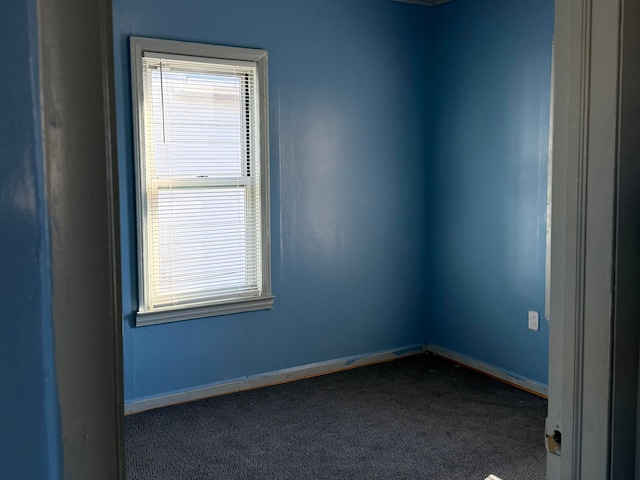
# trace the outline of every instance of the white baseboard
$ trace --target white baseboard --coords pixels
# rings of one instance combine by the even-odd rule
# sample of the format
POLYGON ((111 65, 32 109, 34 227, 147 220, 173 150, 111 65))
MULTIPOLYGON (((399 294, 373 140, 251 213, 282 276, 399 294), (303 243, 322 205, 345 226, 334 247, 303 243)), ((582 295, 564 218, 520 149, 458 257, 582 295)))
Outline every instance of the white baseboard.
POLYGON ((425 347, 427 351, 448 359, 460 364, 474 369, 520 388, 530 391, 544 397, 548 397, 548 388, 546 385, 530 380, 517 377, 496 367, 436 345, 429 344, 425 347))
POLYGON ((132 414, 158 408, 220 395, 293 381, 305 378, 327 374, 339 371, 423 353, 426 348, 422 345, 410 345, 401 348, 370 353, 321 362, 244 377, 195 389, 134 401, 125 404, 125 414, 132 414))

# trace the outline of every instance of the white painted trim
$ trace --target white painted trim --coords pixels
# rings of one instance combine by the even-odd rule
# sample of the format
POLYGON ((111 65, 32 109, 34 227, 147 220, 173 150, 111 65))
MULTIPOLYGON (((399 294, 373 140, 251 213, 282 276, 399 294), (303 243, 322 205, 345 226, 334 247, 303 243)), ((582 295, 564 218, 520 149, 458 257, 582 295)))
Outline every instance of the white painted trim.
POLYGON ((486 374, 513 385, 546 397, 548 396, 548 387, 532 380, 524 379, 515 376, 499 368, 483 362, 436 345, 429 344, 425 347, 427 351, 448 359, 486 374))
POLYGON ((125 414, 132 414, 163 407, 202 399, 210 397, 278 384, 331 373, 372 364, 420 354, 425 352, 425 347, 421 345, 410 345, 395 349, 368 353, 321 362, 238 378, 204 387, 131 402, 125 405, 125 414))
POLYGON ((275 296, 261 296, 259 297, 229 300, 212 304, 192 307, 146 312, 137 312, 135 316, 136 322, 136 327, 159 324, 176 321, 186 320, 238 313, 263 310, 272 308, 274 303, 275 296))

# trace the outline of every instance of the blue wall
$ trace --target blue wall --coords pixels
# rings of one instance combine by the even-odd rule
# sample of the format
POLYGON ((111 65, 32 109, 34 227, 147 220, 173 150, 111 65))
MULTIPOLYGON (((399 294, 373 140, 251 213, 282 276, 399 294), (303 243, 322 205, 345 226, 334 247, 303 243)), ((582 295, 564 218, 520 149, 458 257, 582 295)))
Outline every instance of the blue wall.
POLYGON ((61 450, 55 379, 51 309, 51 294, 48 237, 39 110, 38 54, 36 0, 3 0, 3 17, 9 20, 0 31, 2 74, 0 78, 0 96, 4 113, 0 117, 0 296, 2 303, 0 346, 0 382, 3 392, 0 405, 0 477, 4 479, 47 480, 60 478, 61 464, 61 450))
POLYGON ((314 362, 424 343, 426 282, 426 221, 423 203, 426 189, 428 70, 427 27, 430 9, 383 0, 114 0, 114 21, 123 254, 125 397, 129 401, 314 362), (137 302, 133 155, 128 37, 133 35, 269 49, 270 97, 273 289, 277 299, 273 310, 137 328, 131 327, 137 302))
POLYGON ((548 326, 544 318, 546 195, 550 77, 553 27, 553 0, 528 1, 500 0, 456 0, 433 9, 431 94, 430 109, 432 117, 429 140, 428 178, 429 274, 430 306, 428 329, 429 342, 483 361, 520 376, 546 384, 548 363, 548 326), (538 333, 527 330, 527 310, 539 310, 541 328, 538 333))
MULTIPOLYGON (((429 341, 546 384, 548 327, 537 333, 526 330, 526 310, 544 308, 544 241, 549 83, 553 1, 461 0, 430 9, 377 0, 168 1, 114 0, 119 143, 121 157, 126 374, 126 396, 130 400, 306 363, 429 341), (127 37, 133 34, 270 49, 274 290, 278 296, 274 310, 134 329, 131 325, 135 301, 134 197, 127 37)), ((3 13, 12 20, 1 32, 3 71, 0 93, 7 115, 0 116, 0 294, 3 303, 0 382, 9 394, 0 403, 0 465, 2 478, 55 479, 60 477, 61 455, 50 310, 51 292, 38 89, 36 1, 5 0, 3 13)))

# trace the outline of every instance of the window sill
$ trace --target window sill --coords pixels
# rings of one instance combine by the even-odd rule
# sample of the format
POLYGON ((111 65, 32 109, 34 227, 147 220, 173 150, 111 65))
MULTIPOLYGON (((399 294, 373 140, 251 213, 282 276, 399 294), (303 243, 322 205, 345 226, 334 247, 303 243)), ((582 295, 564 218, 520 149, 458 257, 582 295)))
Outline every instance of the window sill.
POLYGON ((247 299, 241 299, 234 301, 228 301, 218 304, 212 304, 193 307, 147 312, 138 312, 136 315, 136 327, 146 326, 178 321, 203 318, 245 312, 263 310, 272 308, 275 296, 264 296, 260 297, 247 299))

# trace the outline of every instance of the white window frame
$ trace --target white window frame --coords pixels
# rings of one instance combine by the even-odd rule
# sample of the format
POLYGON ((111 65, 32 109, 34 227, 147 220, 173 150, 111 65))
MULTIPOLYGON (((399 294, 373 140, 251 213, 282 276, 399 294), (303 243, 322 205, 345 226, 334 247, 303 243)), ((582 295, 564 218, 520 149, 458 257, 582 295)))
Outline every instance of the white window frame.
POLYGON ((268 106, 268 54, 266 50, 241 48, 137 37, 130 37, 134 140, 136 173, 138 269, 138 291, 139 307, 136 316, 136 326, 140 326, 244 312, 268 309, 273 306, 274 298, 271 287, 270 232, 270 222, 268 106), (149 310, 149 292, 147 266, 149 261, 146 249, 146 232, 147 200, 145 173, 144 103, 142 58, 145 54, 186 57, 192 62, 195 58, 207 63, 250 62, 256 66, 257 75, 260 152, 260 219, 261 253, 260 259, 262 287, 259 296, 233 298, 206 303, 191 304, 149 310))

